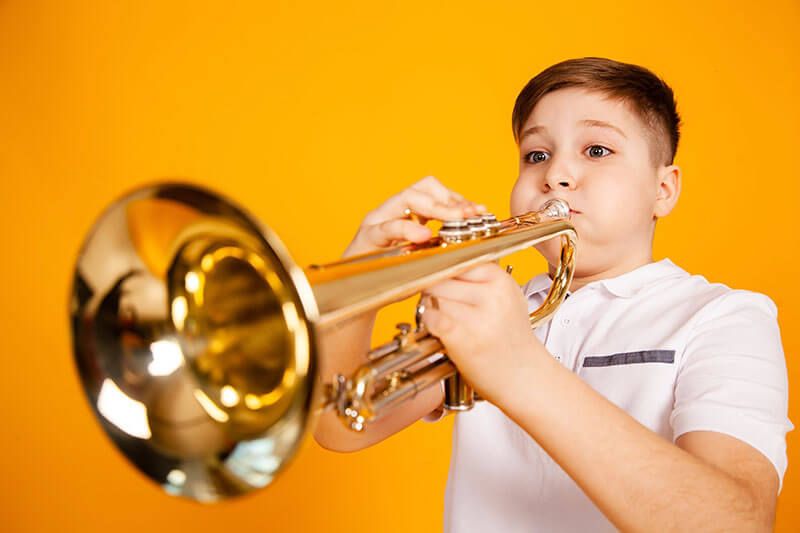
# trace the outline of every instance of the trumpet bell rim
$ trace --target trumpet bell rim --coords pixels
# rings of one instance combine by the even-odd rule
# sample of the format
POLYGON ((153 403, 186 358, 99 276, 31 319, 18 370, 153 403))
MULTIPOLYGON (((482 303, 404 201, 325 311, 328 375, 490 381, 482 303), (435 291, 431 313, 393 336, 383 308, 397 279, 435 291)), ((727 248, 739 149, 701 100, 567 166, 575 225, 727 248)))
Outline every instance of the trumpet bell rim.
MULTIPOLYGON (((318 314, 314 296, 304 274, 277 236, 235 203, 205 189, 182 183, 167 183, 136 189, 108 207, 94 224, 78 256, 70 304, 71 329, 76 366, 92 410, 115 445, 143 473, 169 493, 208 503, 246 493, 267 485, 295 453, 312 420, 319 392, 313 322, 318 314), (212 279, 215 266, 200 263, 221 249, 228 250, 219 264, 238 273, 233 278, 241 291, 232 299, 231 320, 219 315, 220 305, 204 307, 202 294, 214 296, 202 287, 204 271, 212 279), (238 324, 245 314, 254 326, 248 329, 238 324), (272 376, 264 384, 254 381, 253 375, 272 376)), ((237 286, 221 284, 218 291, 235 291, 237 286)))

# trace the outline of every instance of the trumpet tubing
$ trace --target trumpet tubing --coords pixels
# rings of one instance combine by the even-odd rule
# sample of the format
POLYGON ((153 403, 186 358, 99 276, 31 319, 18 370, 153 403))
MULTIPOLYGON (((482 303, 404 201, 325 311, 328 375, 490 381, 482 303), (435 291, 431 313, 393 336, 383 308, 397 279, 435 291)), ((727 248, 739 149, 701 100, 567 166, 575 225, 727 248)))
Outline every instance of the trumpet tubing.
POLYGON ((77 259, 70 307, 75 361, 90 405, 109 437, 140 470, 170 493, 202 501, 217 501, 268 485, 293 454, 319 411, 332 408, 351 429, 358 431, 426 388, 446 381, 446 409, 453 411, 469 409, 476 398, 447 357, 441 342, 421 327, 418 314, 416 327, 402 323, 394 339, 366 354, 366 362, 350 376, 337 375, 331 384, 319 382, 318 359, 324 331, 360 314, 413 295, 434 283, 454 276, 479 263, 495 260, 556 236, 562 240, 561 262, 545 303, 531 315, 532 327, 551 316, 564 297, 572 276, 576 237, 565 202, 551 201, 540 210, 499 222, 491 215, 462 221, 446 221, 437 235, 424 243, 402 245, 327 264, 300 268, 276 235, 237 205, 210 191, 184 184, 162 184, 134 191, 107 208, 89 234, 77 259))

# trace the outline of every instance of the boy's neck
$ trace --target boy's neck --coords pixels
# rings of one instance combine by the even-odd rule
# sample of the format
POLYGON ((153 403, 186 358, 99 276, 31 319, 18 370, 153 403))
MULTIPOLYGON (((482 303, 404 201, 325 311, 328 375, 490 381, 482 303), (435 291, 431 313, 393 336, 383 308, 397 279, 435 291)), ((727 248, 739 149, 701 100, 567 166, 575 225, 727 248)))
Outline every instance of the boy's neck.
MULTIPOLYGON (((632 271, 640 267, 648 264, 654 262, 651 252, 641 257, 632 258, 624 263, 619 263, 615 264, 609 268, 586 273, 580 275, 576 272, 573 276, 569 291, 574 292, 586 285, 595 281, 614 278, 632 271)), ((549 275, 552 280, 554 277, 556 267, 549 265, 549 275)))

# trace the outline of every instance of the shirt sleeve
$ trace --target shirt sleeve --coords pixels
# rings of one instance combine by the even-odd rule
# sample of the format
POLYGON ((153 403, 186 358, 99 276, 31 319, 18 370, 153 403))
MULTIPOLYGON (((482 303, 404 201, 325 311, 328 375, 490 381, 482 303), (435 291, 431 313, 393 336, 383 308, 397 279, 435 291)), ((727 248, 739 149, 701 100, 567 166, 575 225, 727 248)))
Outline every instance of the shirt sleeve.
POLYGON ((781 487, 787 465, 786 434, 794 428, 788 417, 788 379, 777 319, 777 310, 772 300, 764 295, 748 291, 733 290, 717 298, 698 314, 684 353, 676 382, 674 407, 670 417, 674 440, 684 433, 700 430, 714 431, 732 436, 754 447, 770 460, 778 474, 781 487))

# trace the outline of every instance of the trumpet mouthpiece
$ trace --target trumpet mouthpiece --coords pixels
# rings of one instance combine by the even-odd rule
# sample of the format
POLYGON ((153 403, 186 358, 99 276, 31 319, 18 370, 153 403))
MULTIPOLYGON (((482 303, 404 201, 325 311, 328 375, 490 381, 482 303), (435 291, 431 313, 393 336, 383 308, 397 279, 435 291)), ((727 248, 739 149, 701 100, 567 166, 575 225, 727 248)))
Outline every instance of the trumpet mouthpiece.
POLYGON ((554 198, 549 200, 543 204, 539 211, 542 214, 551 218, 568 219, 571 217, 571 210, 567 202, 561 199, 554 198))

